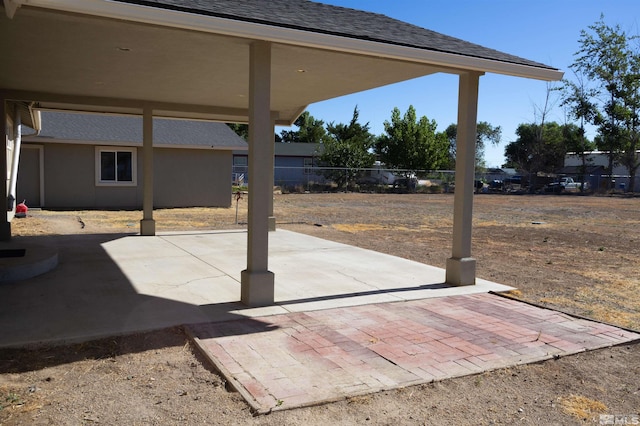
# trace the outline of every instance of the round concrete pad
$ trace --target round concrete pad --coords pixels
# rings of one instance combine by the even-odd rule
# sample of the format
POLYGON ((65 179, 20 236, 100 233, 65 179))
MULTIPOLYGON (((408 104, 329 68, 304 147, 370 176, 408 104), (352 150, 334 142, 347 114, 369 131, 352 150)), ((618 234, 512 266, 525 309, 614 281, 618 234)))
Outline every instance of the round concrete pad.
POLYGON ((27 243, 13 242, 2 242, 0 245, 0 253, 4 252, 13 255, 8 257, 0 257, 0 282, 16 281, 31 278, 45 273, 55 268, 58 263, 58 253, 57 249, 50 247, 27 243), (19 255, 22 250, 24 250, 24 256, 19 255))

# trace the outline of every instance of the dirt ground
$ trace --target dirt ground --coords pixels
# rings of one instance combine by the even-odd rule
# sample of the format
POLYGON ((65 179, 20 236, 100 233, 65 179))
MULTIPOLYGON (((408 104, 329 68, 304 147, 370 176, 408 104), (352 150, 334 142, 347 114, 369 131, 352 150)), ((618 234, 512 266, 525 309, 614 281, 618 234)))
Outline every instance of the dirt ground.
MULTIPOLYGON (((89 424, 171 425, 175 424, 268 425, 332 424, 471 425, 509 424, 546 425, 640 423, 640 344, 636 343, 488 373, 370 395, 318 406, 254 417, 238 394, 227 390, 223 379, 205 364, 179 328, 67 346, 0 350, 0 425, 89 424)), ((475 197, 473 252, 480 277, 519 288, 511 294, 522 300, 640 331, 640 198, 561 196, 511 196, 482 194, 475 197)), ((450 255, 453 197, 447 194, 343 194, 276 194, 274 210, 279 227, 443 267, 450 255)), ((137 232, 141 212, 30 211, 30 217, 13 221, 14 236, 59 233, 137 232)), ((157 230, 224 229, 245 227, 247 199, 240 200, 236 225, 236 209, 176 209, 155 211, 157 230)))

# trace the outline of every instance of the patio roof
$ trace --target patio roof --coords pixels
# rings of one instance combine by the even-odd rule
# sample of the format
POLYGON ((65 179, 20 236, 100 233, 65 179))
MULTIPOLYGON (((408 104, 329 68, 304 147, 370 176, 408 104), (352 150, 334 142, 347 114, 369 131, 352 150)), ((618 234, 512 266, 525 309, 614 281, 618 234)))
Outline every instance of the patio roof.
POLYGON ((0 55, 7 65, 0 72, 0 88, 7 92, 6 99, 36 101, 43 108, 118 112, 140 114, 143 103, 152 103, 155 116, 211 119, 232 122, 247 122, 249 104, 249 47, 256 39, 272 42, 272 86, 271 109, 276 124, 291 124, 308 104, 439 72, 458 73, 469 71, 490 72, 546 80, 558 80, 563 74, 551 67, 441 34, 377 14, 301 0, 251 1, 228 0, 209 2, 190 0, 83 0, 5 0, 5 12, 0 18, 0 55))
MULTIPOLYGON (((11 104, 26 102, 33 108, 106 112, 143 115, 143 218, 141 222, 141 235, 154 235, 153 202, 153 117, 169 117, 249 123, 248 171, 252 179, 249 199, 247 268, 241 272, 241 301, 250 306, 274 304, 274 274, 268 270, 268 233, 276 228, 273 213, 274 125, 293 123, 308 104, 440 72, 459 75, 456 171, 452 257, 447 260, 446 283, 458 285, 475 285, 475 260, 471 255, 472 204, 479 77, 488 72, 545 80, 559 80, 563 75, 558 69, 446 36, 377 14, 315 3, 305 0, 223 0, 207 2, 196 0, 4 0, 5 15, 0 15, 0 56, 7 65, 0 70, 0 113, 14 125, 4 128, 7 149, 0 160, 0 174, 12 170, 8 191, 0 191, 9 201, 16 179, 20 140, 19 121, 11 104), (13 161, 6 161, 13 145, 13 161)), ((11 238, 10 213, 0 224, 0 241, 11 238)))

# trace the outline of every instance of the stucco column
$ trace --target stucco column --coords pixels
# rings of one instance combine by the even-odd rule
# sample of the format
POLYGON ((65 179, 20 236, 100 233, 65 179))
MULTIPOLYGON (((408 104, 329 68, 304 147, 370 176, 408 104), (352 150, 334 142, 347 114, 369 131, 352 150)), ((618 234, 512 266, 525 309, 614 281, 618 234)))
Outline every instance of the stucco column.
POLYGON ((274 149, 273 130, 273 123, 270 112, 271 72, 271 43, 259 41, 252 44, 250 48, 249 116, 249 140, 248 163, 249 186, 247 268, 241 274, 241 302, 249 306, 261 306, 274 304, 274 274, 268 270, 268 248, 270 208, 273 197, 273 153, 274 149))
POLYGON ((269 161, 271 163, 269 168, 270 172, 269 182, 271 183, 271 196, 269 200, 269 231, 271 232, 276 231, 276 219, 274 215, 274 199, 273 188, 275 184, 275 121, 271 119, 271 129, 270 131, 272 136, 273 142, 271 145, 272 148, 268 158, 265 158, 265 161, 269 161))
POLYGON ((143 112, 143 148, 142 152, 143 156, 143 218, 140 222, 140 234, 143 236, 155 236, 155 221, 153 218, 153 184, 154 172, 153 149, 153 113, 152 109, 148 107, 144 107, 143 112))
POLYGON ((2 214, 0 214, 0 241, 9 241, 11 238, 11 224, 8 220, 8 214, 7 210, 8 204, 8 182, 7 178, 8 174, 7 161, 7 143, 9 135, 7 132, 7 116, 8 112, 7 108, 7 104, 4 98, 0 98, 0 116, 2 120, 2 128, 1 133, 3 142, 2 151, 0 155, 0 175, 2 178, 2 183, 0 191, 0 195, 2 202, 2 214))
POLYGON ((452 257, 446 260, 446 280, 448 284, 460 286, 467 285, 474 285, 476 277, 476 260, 471 257, 472 227, 472 220, 475 168, 475 151, 479 76, 483 74, 470 72, 460 76, 459 85, 458 116, 456 143, 456 158, 454 204, 454 212, 452 257))

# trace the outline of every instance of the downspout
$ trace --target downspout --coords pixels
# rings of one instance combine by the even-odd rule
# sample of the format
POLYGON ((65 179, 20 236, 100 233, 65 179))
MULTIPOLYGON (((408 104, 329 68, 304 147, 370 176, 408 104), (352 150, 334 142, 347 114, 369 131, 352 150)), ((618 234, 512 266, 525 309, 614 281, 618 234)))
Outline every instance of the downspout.
POLYGON ((9 19, 13 19, 14 16, 18 8, 22 5, 20 1, 12 0, 4 0, 4 6, 6 15, 9 19))
MULTIPOLYGON (((18 111, 17 105, 13 128, 14 140, 14 144, 9 183, 8 199, 14 199, 12 210, 7 212, 8 221, 10 222, 15 215, 16 206, 19 202, 16 198, 17 180, 19 161, 21 148, 22 130, 20 113, 18 111)), ((39 134, 41 126, 40 125, 40 113, 32 110, 31 106, 28 106, 31 115, 33 124, 36 129, 34 133, 25 136, 35 136, 39 134)))
POLYGON ((14 142, 9 183, 8 199, 13 201, 11 211, 7 211, 7 219, 10 223, 15 215, 16 203, 17 205, 16 195, 17 177, 21 143, 21 122, 20 113, 15 114, 13 130, 14 142))

